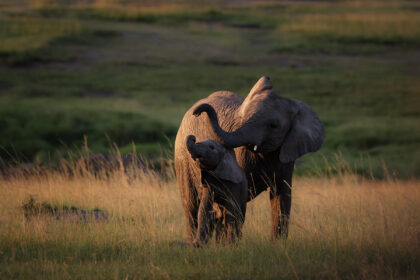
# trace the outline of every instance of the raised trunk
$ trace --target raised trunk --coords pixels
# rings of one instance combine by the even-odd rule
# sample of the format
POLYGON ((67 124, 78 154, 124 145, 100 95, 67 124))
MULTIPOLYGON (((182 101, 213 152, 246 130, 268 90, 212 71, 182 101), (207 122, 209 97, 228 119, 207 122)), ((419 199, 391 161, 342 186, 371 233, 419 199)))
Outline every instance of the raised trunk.
POLYGON ((193 113, 194 115, 199 116, 202 112, 206 112, 209 116, 210 122, 214 131, 219 138, 222 145, 229 148, 233 148, 249 144, 257 145, 251 140, 252 134, 246 133, 246 127, 243 126, 232 132, 227 132, 222 129, 219 124, 217 114, 213 107, 210 105, 205 103, 196 107, 193 113))

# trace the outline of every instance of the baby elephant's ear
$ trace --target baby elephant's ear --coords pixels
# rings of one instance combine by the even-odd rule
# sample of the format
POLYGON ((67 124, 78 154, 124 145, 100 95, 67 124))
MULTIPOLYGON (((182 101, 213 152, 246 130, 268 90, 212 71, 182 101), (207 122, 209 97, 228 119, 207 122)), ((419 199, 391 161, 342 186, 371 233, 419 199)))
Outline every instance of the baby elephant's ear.
POLYGON ((226 151, 226 152, 222 159, 215 170, 214 169, 214 174, 220 179, 229 181, 233 183, 237 184, 243 181, 244 180, 243 175, 244 177, 243 172, 241 168, 239 166, 236 161, 235 155, 233 151, 226 151))

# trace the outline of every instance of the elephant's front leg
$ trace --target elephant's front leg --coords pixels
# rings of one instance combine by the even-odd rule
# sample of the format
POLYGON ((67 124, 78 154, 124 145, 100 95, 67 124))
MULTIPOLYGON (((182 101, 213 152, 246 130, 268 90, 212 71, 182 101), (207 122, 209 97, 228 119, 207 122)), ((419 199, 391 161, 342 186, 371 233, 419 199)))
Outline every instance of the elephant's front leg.
POLYGON ((291 206, 292 184, 292 176, 294 165, 294 163, 290 163, 286 165, 281 167, 279 172, 276 171, 275 186, 270 189, 271 217, 271 238, 276 239, 282 236, 285 240, 288 235, 288 227, 289 223, 291 206))
POLYGON ((212 222, 211 219, 213 207, 213 200, 211 196, 210 190, 207 188, 203 188, 201 196, 201 199, 198 212, 198 226, 195 239, 194 238, 193 244, 195 247, 199 247, 207 243, 208 240, 212 222))
POLYGON ((282 236, 285 240, 288 235, 288 225, 290 216, 291 202, 291 192, 289 191, 288 193, 283 191, 281 195, 274 195, 270 192, 271 214, 271 236, 274 240, 282 236))

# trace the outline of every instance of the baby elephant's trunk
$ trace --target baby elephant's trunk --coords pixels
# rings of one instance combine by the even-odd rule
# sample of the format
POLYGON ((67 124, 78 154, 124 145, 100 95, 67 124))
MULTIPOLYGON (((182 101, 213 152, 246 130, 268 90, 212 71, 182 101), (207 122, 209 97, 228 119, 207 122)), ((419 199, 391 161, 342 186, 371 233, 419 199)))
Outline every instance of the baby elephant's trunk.
POLYGON ((194 159, 196 159, 198 156, 195 145, 196 141, 196 140, 195 136, 191 135, 188 135, 186 139, 186 145, 188 150, 193 158, 194 159))

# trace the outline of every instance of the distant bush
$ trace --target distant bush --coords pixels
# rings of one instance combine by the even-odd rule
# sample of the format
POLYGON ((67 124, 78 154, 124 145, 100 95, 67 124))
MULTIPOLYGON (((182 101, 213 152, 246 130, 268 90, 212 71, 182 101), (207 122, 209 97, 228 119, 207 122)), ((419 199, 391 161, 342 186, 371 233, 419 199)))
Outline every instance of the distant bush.
POLYGON ((95 152, 103 152, 108 150, 111 143, 115 143, 119 146, 129 145, 131 143, 161 143, 167 146, 168 139, 175 136, 176 130, 173 126, 153 120, 139 113, 109 112, 99 112, 78 110, 70 111, 54 111, 50 112, 38 110, 25 110, 21 108, 17 110, 0 110, 0 132, 2 136, 0 140, 1 151, 0 156, 4 158, 14 157, 25 160, 33 160, 37 157, 41 160, 46 160, 60 150, 80 150, 84 144, 85 136, 90 149, 95 152))

